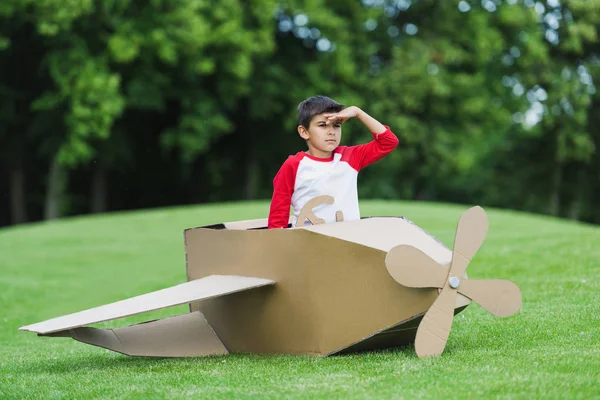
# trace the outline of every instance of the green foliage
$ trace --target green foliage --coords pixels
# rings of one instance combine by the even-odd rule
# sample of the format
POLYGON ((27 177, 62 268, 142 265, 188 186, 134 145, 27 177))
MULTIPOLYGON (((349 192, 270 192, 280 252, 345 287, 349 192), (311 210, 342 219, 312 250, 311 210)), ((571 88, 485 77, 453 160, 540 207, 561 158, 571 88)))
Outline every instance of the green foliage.
POLYGON ((208 150, 211 141, 226 133, 230 133, 233 126, 228 116, 235 107, 240 96, 250 93, 249 83, 253 70, 253 58, 273 49, 272 26, 268 11, 274 7, 273 1, 258 1, 251 4, 235 0, 214 3, 199 1, 180 1, 167 5, 161 2, 155 2, 141 10, 141 17, 126 19, 127 10, 120 6, 122 15, 117 18, 116 31, 107 41, 108 52, 115 63, 128 66, 122 68, 128 106, 132 107, 165 112, 167 102, 175 102, 180 112, 176 124, 162 131, 161 143, 166 149, 179 148, 182 152, 182 161, 187 163, 208 150))
MULTIPOLYGON (((170 165, 165 172, 181 178, 175 185, 187 194, 174 196, 170 202, 270 198, 272 178, 287 155, 306 148, 296 133, 295 108, 300 101, 315 94, 326 94, 347 105, 357 105, 388 126, 400 137, 401 144, 393 154, 361 173, 359 193, 364 197, 440 200, 479 203, 600 221, 594 198, 600 191, 598 147, 600 143, 596 82, 600 75, 598 38, 600 0, 527 1, 323 0, 227 0, 216 2, 201 0, 150 1, 114 0, 7 0, 0 4, 0 109, 0 151, 7 165, 20 160, 26 142, 37 163, 44 165, 58 152, 60 162, 74 174, 86 174, 96 160, 103 160, 116 173, 124 164, 141 166, 135 175, 155 164, 170 165), (21 67, 30 79, 21 79, 21 67)), ((353 120, 344 126, 343 144, 364 143, 372 138, 360 123, 353 120)), ((157 203, 165 201, 156 188, 157 203)))
POLYGON ((19 2, 19 6, 25 11, 31 7, 38 32, 44 36, 55 36, 62 32, 67 32, 71 30, 72 25, 75 21, 92 13, 94 8, 94 0, 24 0, 19 2))
POLYGON ((65 120, 68 134, 59 151, 59 162, 66 165, 74 165, 80 161, 87 161, 93 156, 93 149, 89 143, 91 139, 105 139, 109 137, 113 123, 123 110, 125 101, 119 92, 119 75, 110 72, 106 64, 103 60, 91 57, 85 50, 75 49, 71 51, 54 53, 49 59, 50 72, 58 88, 57 93, 51 93, 41 98, 34 106, 41 110, 49 111, 60 107, 66 102, 68 111, 65 116, 65 120))

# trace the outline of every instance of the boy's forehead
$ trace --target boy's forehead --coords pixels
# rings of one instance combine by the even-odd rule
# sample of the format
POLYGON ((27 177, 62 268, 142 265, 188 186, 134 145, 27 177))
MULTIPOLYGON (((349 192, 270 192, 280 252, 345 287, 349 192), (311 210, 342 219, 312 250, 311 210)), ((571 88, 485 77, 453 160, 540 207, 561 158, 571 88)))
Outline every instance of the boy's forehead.
POLYGON ((317 123, 321 122, 332 123, 335 121, 330 121, 324 116, 329 113, 320 113, 322 114, 318 114, 314 115, 311 121, 311 123, 317 123))

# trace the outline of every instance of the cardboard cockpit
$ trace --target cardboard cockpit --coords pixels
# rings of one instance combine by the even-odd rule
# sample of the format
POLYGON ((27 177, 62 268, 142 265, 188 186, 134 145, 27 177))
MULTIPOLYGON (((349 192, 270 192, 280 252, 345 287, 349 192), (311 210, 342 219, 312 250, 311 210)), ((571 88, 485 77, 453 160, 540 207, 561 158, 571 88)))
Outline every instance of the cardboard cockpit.
MULTIPOLYGON (((455 254, 441 242, 404 217, 366 217, 356 221, 343 221, 343 216, 338 213, 338 222, 322 224, 311 211, 315 204, 333 199, 321 198, 303 208, 299 221, 309 220, 317 224, 286 229, 266 229, 267 219, 232 222, 184 230, 187 282, 165 289, 20 328, 43 336, 68 337, 128 355, 166 357, 190 357, 236 353, 300 354, 329 355, 399 346, 413 343, 421 321, 432 305, 448 291, 438 279, 420 286, 419 278, 405 284, 399 284, 398 276, 420 276, 420 264, 411 264, 411 257, 419 263, 425 262, 425 272, 446 279, 455 254), (182 304, 189 304, 189 313, 116 329, 98 329, 88 325, 182 304)), ((471 299, 455 292, 445 304, 452 317, 470 304, 471 299)), ((464 269, 460 277, 465 279, 464 269)))

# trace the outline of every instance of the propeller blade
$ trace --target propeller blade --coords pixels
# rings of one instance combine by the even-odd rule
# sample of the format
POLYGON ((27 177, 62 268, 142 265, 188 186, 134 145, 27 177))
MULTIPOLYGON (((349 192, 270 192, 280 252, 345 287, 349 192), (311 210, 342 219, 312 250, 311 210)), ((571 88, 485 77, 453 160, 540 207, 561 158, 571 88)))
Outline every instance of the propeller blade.
POLYGON ((426 313, 423 318, 417 330, 415 342, 415 349, 419 358, 431 356, 437 356, 441 355, 445 347, 451 328, 453 320, 457 291, 446 285, 438 297, 426 313))
POLYGON ((469 209, 462 214, 458 223, 455 239, 453 253, 453 258, 450 269, 451 275, 461 277, 464 275, 466 268, 468 264, 482 244, 485 239, 488 229, 488 219, 484 210, 481 207, 477 206, 469 209))
POLYGON ((506 280, 466 280, 462 280, 458 289, 460 293, 481 305, 485 309, 497 317, 506 317, 514 314, 522 307, 522 295, 519 287, 513 282, 506 280))
POLYGON ((448 274, 448 267, 441 265, 418 249, 412 246, 406 245, 398 245, 390 250, 386 256, 385 263, 388 271, 394 280, 406 287, 425 288, 442 288, 447 280, 448 274))

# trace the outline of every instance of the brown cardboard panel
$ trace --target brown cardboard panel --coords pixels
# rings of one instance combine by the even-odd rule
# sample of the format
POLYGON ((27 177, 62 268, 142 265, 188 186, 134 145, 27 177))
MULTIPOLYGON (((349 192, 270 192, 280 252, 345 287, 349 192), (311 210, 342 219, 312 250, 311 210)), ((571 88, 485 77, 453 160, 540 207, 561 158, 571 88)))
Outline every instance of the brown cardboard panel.
POLYGON ((277 285, 267 292, 246 292, 200 302, 192 302, 191 311, 200 310, 228 349, 233 352, 304 354, 326 354, 336 349, 344 348, 388 327, 425 312, 437 297, 437 290, 408 289, 393 280, 385 266, 386 249, 408 242, 446 262, 451 261, 451 251, 416 226, 400 218, 374 218, 358 221, 352 221, 290 229, 238 231, 198 228, 185 230, 185 236, 188 279, 197 279, 216 273, 239 275, 251 272, 253 276, 276 281, 277 285))
POLYGON ((456 297, 456 301, 455 308, 460 308, 468 305, 472 302, 470 298, 467 297, 460 294, 460 291, 456 297))
POLYGON ((449 269, 446 274, 436 270, 434 261, 418 249, 405 246, 396 246, 386 256, 386 266, 396 281, 407 287, 432 288, 442 288, 437 298, 425 314, 417 330, 415 341, 415 349, 418 357, 435 356, 440 355, 443 351, 452 326, 454 310, 459 300, 459 292, 471 299, 476 301, 480 298, 485 309, 498 316, 513 315, 521 306, 521 290, 511 281, 493 280, 470 281, 465 272, 470 261, 484 241, 488 228, 487 216, 481 207, 473 207, 462 214, 457 226, 455 244, 449 269))
POLYGON ((448 276, 448 270, 447 266, 441 265, 420 250, 415 247, 404 245, 400 245, 393 248, 388 252, 385 262, 389 273, 397 282, 407 287, 430 288, 434 287, 441 288, 443 287, 448 276))
POLYGON ((253 293, 249 292, 198 302, 192 302, 191 311, 200 310, 228 349, 232 352, 282 353, 299 354, 317 352, 317 346, 314 342, 314 313, 308 291, 308 278, 304 255, 310 244, 301 230, 281 229, 241 231, 237 230, 216 230, 198 228, 185 230, 186 263, 188 279, 199 279, 216 273, 237 275, 252 272, 253 276, 278 282, 270 290, 253 293))
POLYGON ((512 282, 507 280, 470 280, 462 280, 458 289, 461 293, 480 304, 485 309, 489 312, 498 317, 506 317, 514 314, 522 307, 522 297, 521 292, 518 286, 512 282))
MULTIPOLYGON (((422 319, 424 314, 421 314, 399 324, 378 332, 373 335, 347 347, 333 352, 327 355, 344 355, 366 351, 391 348, 403 346, 410 344, 414 342, 418 326, 422 319)), ((455 308, 455 315, 466 309, 466 305, 455 308)))
POLYGON ((383 329, 344 348, 335 350, 327 355, 343 355, 367 351, 397 347, 413 343, 418 325, 422 318, 423 314, 421 314, 388 328, 383 329))
MULTIPOLYGON (((455 269, 459 266, 453 266, 453 272, 455 276, 462 276, 466 268, 466 264, 470 261, 483 243, 487 234, 488 228, 488 219, 486 214, 481 207, 472 207, 463 213, 460 218, 458 224, 455 237, 455 241, 453 250, 455 256, 459 253, 465 260, 460 261, 461 269, 455 269)), ((460 260, 453 260, 455 262, 460 260)))
MULTIPOLYGON (((326 224, 315 226, 310 226, 302 228, 329 236, 381 250, 385 252, 391 251, 395 246, 400 245, 407 247, 411 246, 422 252, 440 264, 438 267, 447 268, 452 260, 452 250, 448 249, 443 243, 409 220, 403 217, 366 217, 358 221, 348 221, 341 224, 326 224)), ((456 301, 456 307, 463 307, 471 303, 470 299, 459 294, 456 301)))
POLYGON ((453 252, 439 241, 417 226, 406 219, 397 217, 372 217, 359 220, 310 226, 299 228, 319 233, 323 235, 329 236, 387 252, 399 244, 410 245, 424 252, 440 264, 450 264, 453 252))
POLYGON ((310 232, 314 237, 312 241, 311 250, 306 256, 310 269, 311 278, 309 289, 314 302, 315 312, 314 318, 318 329, 319 354, 327 354, 340 348, 346 347, 385 328, 396 324, 424 312, 434 300, 437 293, 435 290, 422 290, 406 288, 393 280, 385 267, 385 252, 373 248, 310 232))
MULTIPOLYGON (((240 221, 229 222, 223 223, 223 229, 234 230, 241 230, 262 229, 266 229, 268 225, 268 221, 267 217, 262 219, 259 219, 240 221)), ((288 225, 290 225, 293 220, 294 216, 290 215, 288 225)), ((209 228, 207 227, 201 227, 204 228, 209 228)))
MULTIPOLYGON (((232 222, 185 230, 186 267, 188 282, 155 292, 20 328, 52 336, 70 336, 78 340, 133 355, 188 356, 236 352, 328 355, 346 350, 383 348, 405 344, 415 340, 415 319, 426 321, 443 303, 442 314, 452 315, 472 302, 453 289, 440 292, 439 288, 413 288, 398 283, 386 265, 386 258, 394 259, 397 246, 413 246, 420 253, 409 264, 418 268, 428 256, 426 275, 447 276, 450 264, 460 269, 460 262, 468 261, 408 220, 396 217, 373 217, 359 220, 275 230, 266 229, 266 219, 232 222), (88 328, 82 326, 189 302, 191 314, 112 330, 88 328), (262 290, 247 290, 269 285, 262 290)), ((436 331, 425 322, 420 324, 425 330, 436 331)), ((475 287, 470 294, 477 298, 480 289, 475 287)), ((439 286, 441 278, 432 280, 439 286)), ((466 236, 471 231, 467 223, 466 236)), ((408 263, 403 258, 396 263, 408 263)))
POLYGON ((275 282, 271 280, 241 276, 233 276, 213 275, 164 289, 106 305, 59 317, 31 325, 19 328, 19 330, 25 330, 45 334, 111 320, 173 306, 189 303, 196 300, 211 298, 240 291, 274 284, 275 282))
POLYGON ((452 289, 446 284, 435 301, 426 313, 417 331, 417 335, 415 341, 415 349, 418 356, 423 357, 441 354, 445 347, 452 325, 454 315, 453 310, 456 299, 456 291, 452 289))
POLYGON ((70 337, 84 343, 104 348, 131 356, 176 357, 191 357, 228 354, 227 350, 209 325, 201 313, 196 312, 170 317, 163 319, 116 329, 102 329, 83 327, 48 334, 47 336, 62 337, 70 337))
MULTIPOLYGON (((405 245, 400 245, 395 247, 387 253, 385 262, 389 273, 400 284, 407 287, 424 288, 443 288, 448 278, 449 268, 447 265, 439 265, 427 255, 414 247, 405 245)), ((456 300, 455 308, 463 307, 471 303, 471 298, 458 294, 456 300)), ((468 277, 466 273, 462 277, 464 278, 468 277)))
POLYGON ((225 229, 232 230, 242 230, 257 229, 265 227, 268 225, 268 219, 264 218, 262 219, 258 219, 241 221, 229 222, 223 224, 225 229))
MULTIPOLYGON (((335 245, 330 239, 343 237, 344 241, 336 240, 351 250, 341 250, 344 256, 338 258, 338 262, 328 263, 329 269, 320 268, 312 273, 320 278, 312 283, 312 298, 325 299, 319 303, 319 326, 322 330, 320 350, 325 353, 348 346, 359 338, 366 337, 382 329, 425 312, 437 297, 438 290, 411 290, 393 280, 385 267, 386 251, 399 245, 412 246, 445 262, 450 262, 452 252, 440 242, 407 220, 399 218, 373 218, 359 221, 351 221, 341 224, 328 224, 311 227, 306 230, 329 236, 314 240, 325 248, 321 252, 329 252, 335 245), (363 244, 351 246, 345 240, 363 244), (353 283, 345 286, 339 283, 348 280, 353 283), (321 284, 326 282, 336 282, 333 284, 321 284), (339 311, 344 309, 349 311, 344 313, 339 311), (376 248, 383 250, 372 252, 376 248)), ((447 274, 446 267, 433 262, 430 267, 439 269, 440 274, 447 274)))
MULTIPOLYGON (((435 302, 426 313, 418 329, 415 344, 415 349, 418 357, 437 356, 443 352, 450 332, 453 320, 453 308, 456 302, 457 289, 460 284, 468 279, 464 277, 467 266, 485 239, 488 228, 488 221, 487 216, 481 207, 472 207, 463 213, 460 218, 456 230, 452 260, 447 281, 435 302)), ((424 275, 420 275, 423 280, 427 279, 424 275)), ((417 281, 419 276, 414 277, 417 281)))

